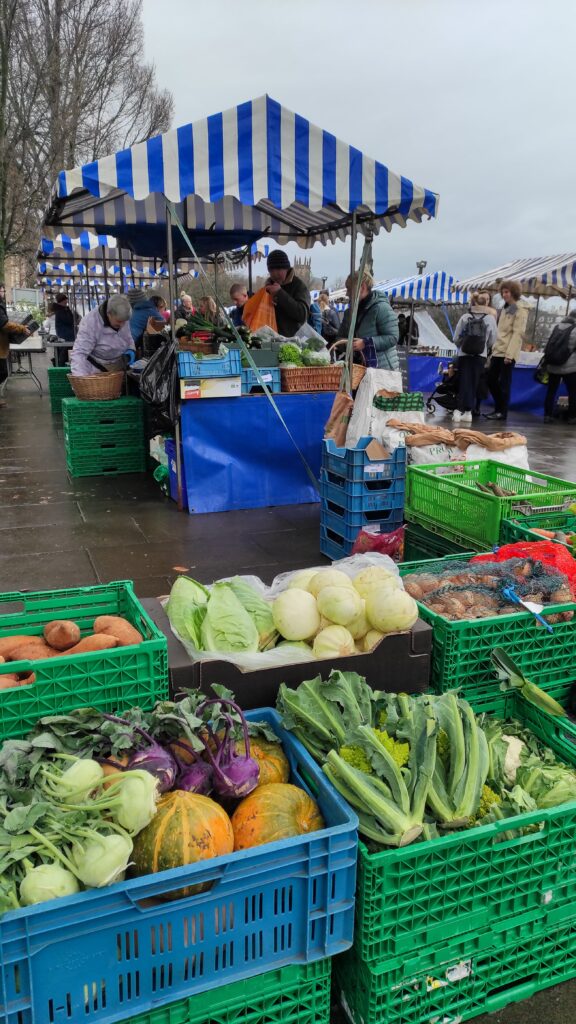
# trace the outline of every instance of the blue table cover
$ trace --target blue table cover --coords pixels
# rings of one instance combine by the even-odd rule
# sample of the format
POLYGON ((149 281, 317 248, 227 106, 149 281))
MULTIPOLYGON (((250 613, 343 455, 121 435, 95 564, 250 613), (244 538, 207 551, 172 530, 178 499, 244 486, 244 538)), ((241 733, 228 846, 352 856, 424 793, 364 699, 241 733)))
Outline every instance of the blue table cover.
MULTIPOLYGON (((513 371, 510 408, 514 411, 528 412, 538 414, 543 414, 543 410, 546 387, 534 381, 535 366, 527 367, 515 366, 513 371)), ((441 358, 430 356, 409 356, 409 382, 411 391, 422 391, 428 394, 434 390, 440 378, 440 363, 445 367, 450 361, 447 357, 441 358)), ((558 395, 566 394, 565 386, 562 382, 558 395)), ((487 404, 491 404, 489 399, 487 404)))
MULTIPOLYGON (((266 396, 256 395, 239 398, 199 399, 183 401, 181 415, 183 454, 190 512, 201 513, 315 502, 320 498, 308 477, 300 457, 266 396)), ((333 392, 275 395, 275 400, 292 434, 315 476, 319 477, 324 429, 335 397, 333 392)))

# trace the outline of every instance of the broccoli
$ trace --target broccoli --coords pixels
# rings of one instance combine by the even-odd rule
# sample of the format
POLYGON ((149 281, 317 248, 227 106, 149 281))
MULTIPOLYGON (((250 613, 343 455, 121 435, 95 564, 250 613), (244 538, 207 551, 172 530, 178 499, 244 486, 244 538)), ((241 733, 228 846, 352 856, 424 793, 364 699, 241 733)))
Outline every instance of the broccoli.
POLYGON ((498 805, 502 803, 501 798, 489 786, 485 784, 482 789, 481 797, 479 805, 475 815, 469 818, 468 822, 468 826, 472 828, 482 820, 485 816, 489 814, 493 805, 498 805))
POLYGON ((437 755, 441 760, 447 770, 449 769, 450 763, 450 743, 448 735, 444 729, 440 728, 437 735, 436 741, 437 755))
POLYGON ((344 745, 339 750, 340 757, 354 768, 367 774, 372 774, 373 770, 368 758, 360 746, 356 745, 344 745))
MULTIPOLYGON (((402 743, 389 736, 387 732, 375 728, 371 730, 374 736, 386 749, 393 758, 399 769, 408 763, 410 749, 408 743, 402 743)), ((358 745, 349 745, 340 748, 339 753, 343 759, 357 769, 368 774, 374 774, 371 764, 364 750, 358 745)))

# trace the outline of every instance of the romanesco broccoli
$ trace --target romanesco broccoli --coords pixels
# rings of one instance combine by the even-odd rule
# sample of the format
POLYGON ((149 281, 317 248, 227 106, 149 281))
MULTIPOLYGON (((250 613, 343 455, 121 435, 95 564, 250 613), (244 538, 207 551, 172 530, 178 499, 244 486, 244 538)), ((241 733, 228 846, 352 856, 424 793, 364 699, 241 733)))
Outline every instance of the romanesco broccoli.
POLYGON ((437 735, 436 741, 437 755, 441 760, 448 771, 450 764, 450 741, 448 735, 444 729, 440 728, 437 735))
POLYGON ((360 746, 354 745, 344 745, 339 750, 339 754, 343 760, 358 770, 370 775, 373 771, 369 760, 365 753, 360 746))
MULTIPOLYGON (((386 731, 375 729, 371 729, 375 737, 386 749, 393 758, 399 768, 407 764, 410 750, 408 743, 402 743, 389 736, 386 731)), ((368 774, 374 774, 371 763, 361 746, 348 744, 340 748, 339 753, 344 760, 355 768, 368 774)))
POLYGON ((485 784, 482 789, 481 799, 476 814, 469 819, 468 823, 469 827, 473 827, 487 815, 493 805, 502 803, 500 796, 492 790, 489 786, 485 784))

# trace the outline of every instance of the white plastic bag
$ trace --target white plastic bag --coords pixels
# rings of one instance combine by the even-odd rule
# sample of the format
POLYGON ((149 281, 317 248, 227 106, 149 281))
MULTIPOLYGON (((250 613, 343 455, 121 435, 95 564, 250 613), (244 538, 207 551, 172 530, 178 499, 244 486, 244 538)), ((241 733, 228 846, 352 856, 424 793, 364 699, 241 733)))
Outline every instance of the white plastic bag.
POLYGON ((440 463, 445 463, 451 461, 461 461, 465 458, 463 452, 455 446, 449 445, 442 443, 436 443, 429 445, 408 447, 408 462, 413 465, 422 465, 440 463))
POLYGON ((402 377, 401 372, 381 369, 367 368, 356 394, 352 416, 348 426, 346 438, 346 446, 354 448, 362 437, 369 435, 371 420, 374 409, 373 400, 378 391, 383 390, 398 393, 403 393, 402 377))
MULTIPOLYGON (((297 647, 278 647, 269 651, 240 653, 236 652, 200 651, 188 640, 183 638, 171 627, 174 634, 194 662, 223 661, 234 663, 241 671, 248 672, 298 663, 317 662, 312 653, 297 647)), ((339 569, 352 578, 363 569, 375 565, 383 567, 399 576, 398 566, 389 557, 376 552, 368 552, 332 562, 332 566, 339 569)), ((286 589, 291 578, 304 570, 299 569, 278 575, 269 587, 258 577, 249 575, 238 577, 254 588, 263 599, 272 602, 280 593, 286 589)), ((323 565, 310 567, 320 571, 330 567, 323 565)), ((168 601, 168 597, 160 599, 164 608, 168 601)), ((225 579, 216 582, 226 582, 225 579)))
POLYGON ((527 470, 529 469, 528 450, 526 445, 518 445, 499 451, 490 451, 482 446, 472 444, 468 446, 465 456, 466 461, 490 460, 527 470))
POLYGON ((370 435, 376 439, 388 450, 392 452, 399 447, 405 447, 406 433, 393 427, 388 427, 389 420, 393 419, 405 423, 425 423, 424 411, 386 411, 373 407, 370 429, 370 435))

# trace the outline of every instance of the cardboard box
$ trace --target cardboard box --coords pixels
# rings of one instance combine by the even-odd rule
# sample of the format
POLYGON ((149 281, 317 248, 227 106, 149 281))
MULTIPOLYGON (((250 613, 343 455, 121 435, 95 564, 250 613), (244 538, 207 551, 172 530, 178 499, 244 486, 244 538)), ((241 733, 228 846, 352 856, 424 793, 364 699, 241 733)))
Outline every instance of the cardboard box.
POLYGON ((181 399, 185 400, 194 399, 240 397, 242 393, 240 376, 212 378, 184 378, 180 380, 181 399))
POLYGON ((157 599, 150 599, 142 602, 151 618, 167 637, 171 696, 176 698, 188 689, 198 688, 208 695, 213 696, 212 683, 224 684, 234 692, 239 704, 246 710, 266 706, 274 707, 279 686, 282 681, 292 688, 320 674, 327 677, 332 668, 356 672, 365 677, 372 689, 393 692, 418 693, 428 690, 431 662, 432 628, 419 619, 409 632, 387 635, 370 654, 361 654, 333 660, 317 660, 248 672, 244 672, 230 662, 215 660, 203 662, 191 662, 184 648, 173 634, 165 612, 157 599))

